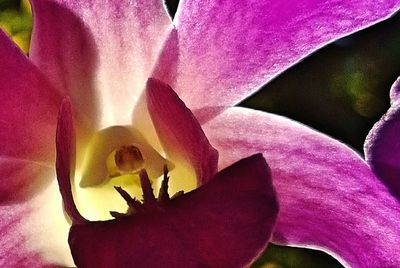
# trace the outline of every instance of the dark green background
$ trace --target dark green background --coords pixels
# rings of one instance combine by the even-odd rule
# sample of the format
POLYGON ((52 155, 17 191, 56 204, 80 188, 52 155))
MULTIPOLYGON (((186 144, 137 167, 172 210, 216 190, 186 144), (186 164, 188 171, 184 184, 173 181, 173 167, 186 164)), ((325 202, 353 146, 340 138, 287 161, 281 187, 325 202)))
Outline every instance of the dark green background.
MULTIPOLYGON (((392 18, 367 29, 349 36, 329 45, 310 56, 275 79, 256 94, 244 101, 240 105, 286 116, 301 122, 342 141, 350 145, 362 154, 362 148, 364 140, 369 130, 389 107, 389 90, 391 85, 400 73, 400 14, 392 18)), ((264 267, 268 268, 281 267, 341 267, 341 265, 328 255, 319 251, 275 246, 271 245, 253 267, 264 267)), ((0 0, 0 25, 6 25, 9 32, 13 37, 24 40, 26 48, 29 44, 29 35, 31 28, 31 20, 30 13, 20 5, 20 1, 14 0, 0 0)), ((171 14, 175 13, 177 0, 171 0, 169 3, 171 14)))

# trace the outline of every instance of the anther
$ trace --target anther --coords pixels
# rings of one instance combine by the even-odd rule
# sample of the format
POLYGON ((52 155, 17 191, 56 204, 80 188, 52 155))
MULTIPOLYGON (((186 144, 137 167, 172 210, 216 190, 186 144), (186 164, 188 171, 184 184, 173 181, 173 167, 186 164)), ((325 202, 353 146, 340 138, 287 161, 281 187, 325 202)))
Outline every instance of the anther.
POLYGON ((135 173, 141 170, 144 166, 144 160, 142 155, 140 151, 136 146, 130 145, 128 146, 122 146, 116 151, 114 159, 116 165, 120 171, 127 172, 131 172, 135 173))

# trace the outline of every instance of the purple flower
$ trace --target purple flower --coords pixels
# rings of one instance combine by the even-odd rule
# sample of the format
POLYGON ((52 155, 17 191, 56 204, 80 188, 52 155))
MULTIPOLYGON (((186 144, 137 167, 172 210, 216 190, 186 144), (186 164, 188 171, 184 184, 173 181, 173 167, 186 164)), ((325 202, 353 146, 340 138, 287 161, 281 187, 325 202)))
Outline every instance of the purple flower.
POLYGON ((34 28, 29 58, 25 57, 5 35, 0 31, 0 96, 3 102, 0 108, 1 179, 0 184, 1 221, 0 261, 6 267, 32 267, 50 264, 71 265, 72 259, 67 242, 69 226, 64 216, 54 172, 57 113, 63 97, 69 95, 74 111, 66 100, 61 107, 57 135, 57 172, 66 212, 74 223, 69 239, 74 260, 81 265, 101 260, 109 267, 108 261, 121 256, 122 266, 132 253, 132 262, 159 265, 177 264, 220 266, 244 265, 251 261, 268 242, 323 249, 353 267, 395 267, 400 265, 400 254, 395 245, 400 238, 400 204, 390 191, 354 151, 337 141, 283 117, 233 106, 292 65, 327 43, 393 14, 400 6, 397 0, 367 1, 238 1, 181 1, 173 26, 160 1, 127 1, 33 0, 34 28), (160 175, 165 164, 170 170, 170 192, 189 191, 199 184, 199 189, 172 199, 165 197, 166 183, 162 184, 160 202, 154 201, 143 167, 152 179, 160 175), (117 219, 104 223, 91 222, 104 219, 115 203, 129 201, 128 217, 112 212, 117 219), (131 200, 130 195, 140 196, 136 178, 142 182, 145 198, 144 205, 131 200), (74 163, 74 132, 72 116, 76 125, 76 169, 71 167, 74 163), (280 210, 276 220, 277 207, 270 174, 277 194, 280 210), (137 239, 144 238, 141 242, 128 240, 125 231, 137 239), (96 249, 95 257, 86 251, 96 249), (117 183, 125 186, 114 189, 117 183))

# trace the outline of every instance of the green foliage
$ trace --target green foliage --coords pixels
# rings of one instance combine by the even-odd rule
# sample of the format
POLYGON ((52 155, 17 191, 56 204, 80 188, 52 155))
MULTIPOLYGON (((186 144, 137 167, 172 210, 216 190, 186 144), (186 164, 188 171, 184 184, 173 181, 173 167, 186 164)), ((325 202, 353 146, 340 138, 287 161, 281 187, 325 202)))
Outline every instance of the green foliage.
POLYGON ((27 53, 29 48, 30 36, 32 29, 32 18, 30 10, 29 5, 26 1, 20 1, 0 0, 0 27, 7 32, 20 47, 23 51, 27 53))

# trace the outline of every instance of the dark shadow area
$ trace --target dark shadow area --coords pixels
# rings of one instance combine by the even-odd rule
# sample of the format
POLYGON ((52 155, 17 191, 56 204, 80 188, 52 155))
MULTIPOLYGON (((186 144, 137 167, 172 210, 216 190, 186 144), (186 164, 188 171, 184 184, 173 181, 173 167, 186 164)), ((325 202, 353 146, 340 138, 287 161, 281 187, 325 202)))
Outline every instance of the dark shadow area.
POLYGON ((286 247, 270 244, 267 249, 263 254, 256 262, 251 265, 252 268, 262 267, 267 268, 335 268, 344 268, 336 259, 321 251, 313 250, 302 248, 290 247, 286 247))
POLYGON ((21 1, 19 0, 7 1, 9 0, 0 0, 0 10, 9 9, 9 8, 12 9, 18 9, 20 6, 21 1))
POLYGON ((165 5, 167 6, 168 12, 173 19, 176 13, 179 2, 179 0, 164 0, 165 5))
POLYGON ((340 40, 323 48, 282 74, 270 83, 266 85, 257 93, 241 103, 240 106, 248 107, 282 115, 301 122, 345 142, 361 152, 366 135, 376 121, 385 113, 389 106, 389 90, 392 84, 400 74, 400 13, 392 18, 367 29, 340 40))

